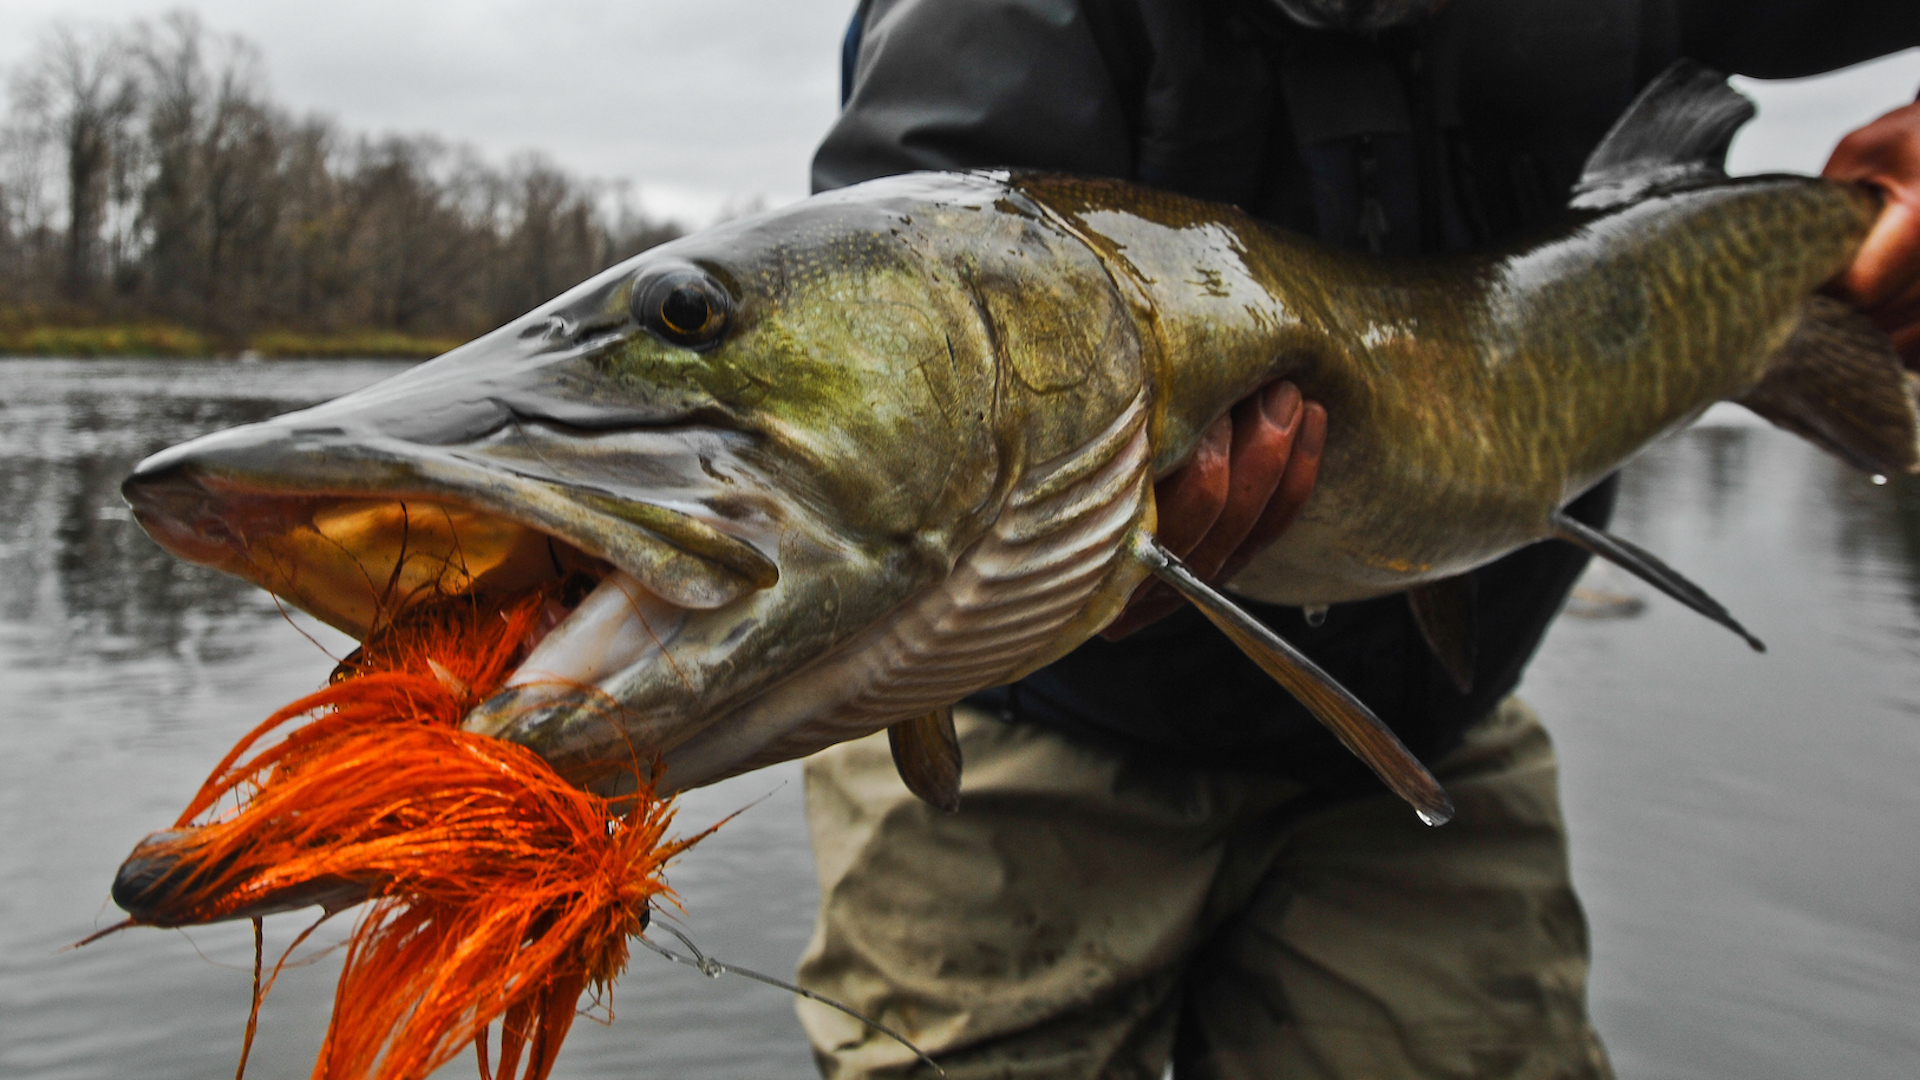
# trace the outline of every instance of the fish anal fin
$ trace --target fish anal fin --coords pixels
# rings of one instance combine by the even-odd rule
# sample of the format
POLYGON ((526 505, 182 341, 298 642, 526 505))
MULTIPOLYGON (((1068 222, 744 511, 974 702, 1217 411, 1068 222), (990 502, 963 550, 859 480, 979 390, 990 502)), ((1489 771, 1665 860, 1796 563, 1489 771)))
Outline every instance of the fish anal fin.
POLYGON ((951 707, 947 706, 923 715, 894 723, 887 729, 892 757, 903 782, 913 794, 936 808, 949 812, 957 812, 960 806, 960 784, 962 772, 962 758, 951 707))
POLYGON ((1468 573, 1417 587, 1407 593, 1409 606, 1426 642, 1461 694, 1471 694, 1477 657, 1476 650, 1477 587, 1475 578, 1468 573))
POLYGON ((1858 468, 1877 473, 1920 473, 1920 378, 1906 370, 1886 333, 1849 305, 1825 296, 1810 299, 1801 324, 1775 356, 1761 383, 1737 400, 1743 405, 1777 425, 1815 443, 1858 468))
POLYGON ((1747 631, 1725 608, 1702 589, 1652 554, 1629 542, 1571 518, 1563 513, 1556 513, 1552 520, 1553 536, 1579 547, 1629 572, 1695 611, 1733 631, 1758 653, 1767 651, 1764 643, 1747 631))
POLYGON ((1143 536, 1135 542, 1134 553, 1149 570, 1192 603, 1241 650, 1306 707, 1429 825, 1443 825, 1455 811, 1441 784, 1368 707, 1295 648, 1202 581, 1152 538, 1143 536))
POLYGON ((1756 112, 1753 102, 1727 85, 1726 75, 1684 58, 1668 68, 1633 101, 1587 160, 1570 205, 1577 210, 1603 210, 1631 203, 1647 196, 1726 180, 1724 161, 1733 136, 1756 112))

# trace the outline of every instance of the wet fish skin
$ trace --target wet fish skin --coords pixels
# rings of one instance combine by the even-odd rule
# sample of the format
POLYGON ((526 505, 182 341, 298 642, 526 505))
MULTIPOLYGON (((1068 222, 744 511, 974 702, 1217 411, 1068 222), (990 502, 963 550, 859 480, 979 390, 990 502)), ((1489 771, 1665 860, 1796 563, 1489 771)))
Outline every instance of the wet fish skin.
MULTIPOLYGON (((469 509, 528 527, 615 566, 683 612, 649 652, 586 692, 555 682, 522 684, 474 713, 468 727, 524 742, 583 783, 617 774, 638 752, 663 754, 670 787, 699 785, 921 715, 1060 657, 1108 622, 1146 572, 1130 545, 1153 526, 1151 480, 1182 462, 1210 422, 1263 382, 1286 377, 1327 406, 1332 422, 1317 489, 1291 530, 1233 581, 1236 592, 1286 604, 1333 603, 1393 592, 1456 574, 1550 535, 1553 512, 1659 435, 1752 388, 1800 322, 1808 295, 1846 264, 1877 209, 1860 190, 1815 180, 1765 177, 1656 195, 1497 257, 1409 262, 1362 259, 1271 229, 1235 210, 1107 180, 984 173, 915 175, 863 184, 664 245, 611 270, 495 333, 371 389, 307 411, 177 447, 143 463, 126 490, 140 519, 164 546, 243 575, 360 634, 388 569, 414 556, 391 527, 315 534, 314 509, 345 498, 469 509), (662 334, 633 303, 667 275, 706 280, 731 299, 725 336, 691 349, 662 334), (748 548, 776 569, 770 577, 713 535, 748 548), (609 499, 648 509, 609 514, 609 499)), ((461 588, 504 589, 538 571, 525 536, 506 528, 494 549, 440 542, 432 558, 490 568, 460 577, 461 588)))
POLYGON ((1645 446, 1719 400, 1737 398, 1760 380, 1775 353, 1800 323, 1808 295, 1847 265, 1879 208, 1869 193, 1799 177, 1762 177, 1656 198, 1582 222, 1563 234, 1493 258, 1389 261, 1336 252, 1229 212, 1103 182, 1034 178, 1025 185, 1111 255, 1119 279, 1148 295, 1161 333, 1168 426, 1161 443, 1161 467, 1184 456, 1208 423, 1252 388, 1275 378, 1289 378, 1329 409, 1329 434, 1315 493, 1287 533, 1231 583, 1241 593, 1274 603, 1315 604, 1364 599, 1451 576, 1548 535, 1551 515, 1645 446))
MULTIPOLYGON (((423 585, 455 562, 454 585, 485 592, 525 581, 528 545, 512 534, 483 546, 427 537, 423 526, 325 530, 314 522, 420 520, 476 511, 490 520, 519 522, 618 567, 688 611, 668 642, 672 663, 637 664, 602 687, 620 706, 622 730, 611 730, 603 710, 577 700, 516 715, 510 732, 584 779, 623 767, 632 746, 670 753, 723 710, 837 647, 939 582, 988 526, 1029 465, 1072 451, 1142 389, 1140 373, 1107 363, 1092 375, 1111 390, 1073 417, 1054 416, 1003 373, 995 336, 1037 332, 1011 323, 1042 300, 1005 291, 1032 276, 990 276, 972 247, 1033 239, 1024 217, 994 211, 1005 182, 986 177, 932 177, 809 204, 655 249, 474 343, 377 386, 300 413, 197 440, 144 461, 124 489, 139 519, 164 547, 251 579, 358 636, 370 630, 392 577, 423 585), (680 348, 643 329, 628 313, 635 283, 692 269, 714 276, 737 298, 737 317, 718 348, 680 348), (670 563, 700 552, 641 523, 644 515, 605 513, 609 498, 672 511, 750 547, 778 566, 777 580, 727 594, 670 563), (334 513, 329 501, 382 497, 420 509, 416 514, 334 513), (983 320, 981 305, 1003 305, 1002 324, 983 320), (989 230, 951 228, 946 219, 991 223, 989 230)), ((1116 308, 1108 330, 1131 333, 1095 258, 1069 238, 1049 235, 1055 261, 1080 270, 1049 291, 1084 312, 1101 302, 1116 308)), ((1063 639, 1084 637, 1103 623, 1141 574, 1120 566, 1084 581, 1063 639)), ((1056 306, 1040 346, 1086 338, 1086 323, 1056 306)), ((1139 483, 1128 509, 1134 520, 1149 514, 1139 483)), ((1008 251, 1006 261, 1036 258, 1036 250, 1008 251)))
MULTIPOLYGON (((1057 314, 1082 311, 1101 285, 1085 265, 1030 257, 998 263, 986 308, 1024 415, 1019 430, 1043 432, 1054 448, 1086 442, 1141 372, 1152 392, 1155 475, 1182 462, 1210 422, 1262 383, 1285 377, 1328 406, 1331 429, 1316 491, 1288 533, 1231 582, 1235 592, 1283 604, 1332 603, 1382 595, 1459 574, 1554 533, 1553 514, 1653 440, 1753 386, 1802 319, 1807 296, 1846 265, 1878 210, 1871 195, 1804 177, 1769 177, 1673 194, 1584 221, 1563 234, 1493 258, 1397 262, 1360 258, 1276 231, 1232 209, 1110 181, 1012 175, 995 207, 1015 220, 976 247, 1059 252, 1078 240, 1096 253, 1133 326, 1102 328, 1099 348, 1082 339, 1034 348, 1055 327, 1101 321, 1057 314), (1015 314, 1001 311, 994 297, 1030 298, 1015 314)), ((836 719, 827 712, 793 735, 767 739, 745 768, 799 754, 836 719)), ((732 749, 752 742, 766 707, 733 712, 708 730, 732 749)), ((668 759, 707 775, 703 739, 668 759)), ((937 210, 919 206, 906 216, 947 226, 937 210)), ((866 715, 836 731, 850 736, 872 728, 866 715)))

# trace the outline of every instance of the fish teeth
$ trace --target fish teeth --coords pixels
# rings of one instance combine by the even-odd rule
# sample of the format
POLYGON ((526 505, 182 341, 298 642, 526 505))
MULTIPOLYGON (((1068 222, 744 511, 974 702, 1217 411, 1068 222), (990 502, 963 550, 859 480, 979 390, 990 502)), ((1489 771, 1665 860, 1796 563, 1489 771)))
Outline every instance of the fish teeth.
POLYGON ((544 637, 506 682, 507 687, 556 682, 592 686, 661 652, 685 622, 686 610, 662 600, 625 572, 616 571, 603 580, 570 615, 544 637))

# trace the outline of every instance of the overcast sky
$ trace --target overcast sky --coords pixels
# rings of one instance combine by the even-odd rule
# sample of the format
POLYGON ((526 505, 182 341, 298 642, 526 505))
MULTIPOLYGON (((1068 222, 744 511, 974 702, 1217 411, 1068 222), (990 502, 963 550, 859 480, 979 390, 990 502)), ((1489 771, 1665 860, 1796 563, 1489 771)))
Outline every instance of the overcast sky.
MULTIPOLYGON (((295 110, 328 113, 354 131, 429 133, 478 146, 496 158, 535 148, 582 175, 634 182, 648 208, 700 223, 726 200, 763 195, 778 203, 805 194, 807 159, 836 109, 838 44, 855 0, 212 0, 194 4, 212 30, 241 34, 260 46, 274 97, 295 110)), ((1749 88, 1763 98, 1763 119, 1736 144, 1736 166, 1814 170, 1843 131, 1909 99, 1920 86, 1920 50, 1822 81, 1749 88)), ((12 69, 51 21, 117 24, 157 15, 172 5, 126 0, 0 0, 0 74, 12 69)))
MULTIPOLYGON (((201 0, 193 5, 212 31, 242 34, 260 47, 273 96, 296 111, 326 112, 356 132, 425 132, 477 145, 497 158, 527 148, 545 151, 571 171, 600 178, 633 180, 654 210, 708 217, 725 197, 759 194, 782 200, 805 195, 807 161, 838 107, 838 46, 855 0, 245 0, 201 0)), ((0 0, 0 66, 10 71, 51 21, 122 24, 178 6, 137 0, 0 0)))

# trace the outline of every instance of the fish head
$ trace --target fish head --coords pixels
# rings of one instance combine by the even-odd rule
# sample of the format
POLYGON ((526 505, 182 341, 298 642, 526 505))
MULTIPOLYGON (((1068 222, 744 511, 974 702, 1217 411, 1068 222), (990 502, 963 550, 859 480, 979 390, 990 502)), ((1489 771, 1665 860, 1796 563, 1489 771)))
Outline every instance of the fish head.
POLYGON ((1008 483, 994 423, 996 372, 993 338, 927 217, 977 207, 997 189, 983 179, 950 178, 932 195, 903 182, 892 196, 813 200, 681 238, 614 267, 496 331, 388 380, 312 408, 186 442, 143 461, 122 488, 140 524, 169 552, 246 578, 339 629, 362 639, 411 602, 452 594, 493 602, 552 585, 554 611, 505 689, 467 718, 468 728, 521 741, 580 784, 616 784, 636 760, 668 753, 716 715, 832 649, 952 567, 956 553, 981 532, 1008 483))

